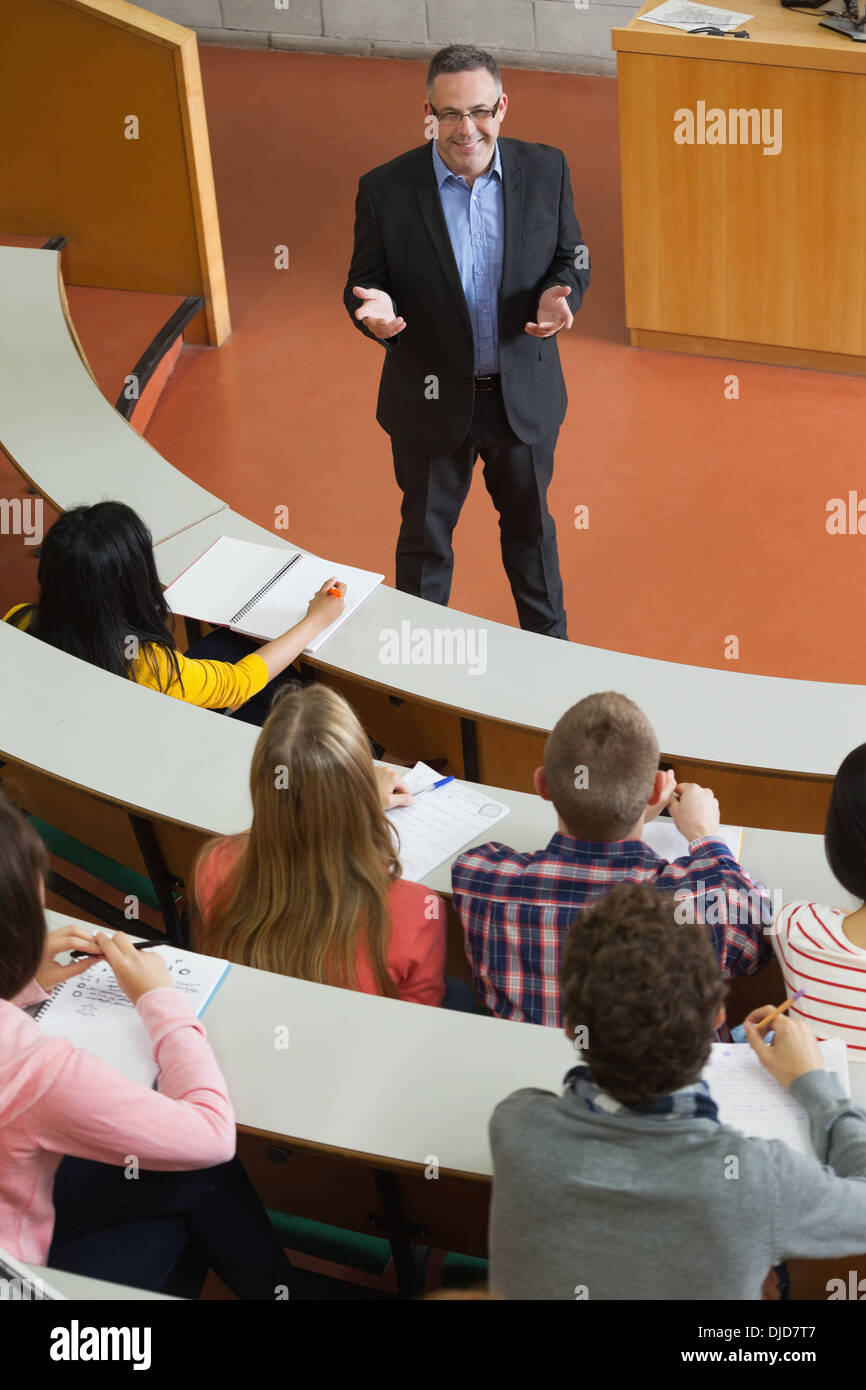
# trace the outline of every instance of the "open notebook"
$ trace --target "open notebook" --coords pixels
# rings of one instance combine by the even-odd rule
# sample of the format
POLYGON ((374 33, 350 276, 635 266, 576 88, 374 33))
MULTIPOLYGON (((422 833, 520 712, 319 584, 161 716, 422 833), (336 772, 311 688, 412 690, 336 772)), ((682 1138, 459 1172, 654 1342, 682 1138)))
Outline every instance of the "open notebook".
MULTIPOLYGON (((120 988, 107 961, 102 961, 57 987, 35 1016, 44 1034, 65 1037, 77 1047, 108 1062, 117 1070, 150 1088, 155 1082, 159 1069, 154 1059, 150 1034, 135 1008, 120 988)), ((201 1015, 229 968, 229 962, 166 946, 152 947, 168 964, 176 985, 189 999, 197 1015, 201 1015)))
MULTIPOLYGON (((703 1076, 718 1107, 720 1120, 751 1137, 782 1140, 801 1153, 814 1156, 807 1113, 795 1099, 766 1071, 748 1043, 742 1044, 714 1044, 703 1076)), ((837 1072, 846 1094, 851 1095, 846 1045, 839 1038, 818 1043, 827 1070, 837 1072)))
POLYGON ((274 640, 305 617, 311 598, 332 576, 346 584, 343 614, 313 639, 306 650, 314 653, 345 622, 382 582, 384 575, 331 562, 301 551, 274 548, 221 536, 166 589, 165 598, 172 612, 230 629, 260 640, 274 640))

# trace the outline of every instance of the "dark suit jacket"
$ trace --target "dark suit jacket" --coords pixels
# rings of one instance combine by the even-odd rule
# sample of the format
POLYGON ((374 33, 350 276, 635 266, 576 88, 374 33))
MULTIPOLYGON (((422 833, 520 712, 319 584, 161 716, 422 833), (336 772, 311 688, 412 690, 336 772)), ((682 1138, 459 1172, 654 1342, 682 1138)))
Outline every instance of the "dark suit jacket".
MULTIPOLYGON (((362 302, 352 292, 354 286, 386 290, 408 327, 386 346, 376 419, 397 444, 428 454, 452 453, 469 431, 473 408, 474 351, 472 326, 438 192, 430 144, 424 144, 361 176, 356 203, 355 246, 343 299, 355 323, 367 336, 374 337, 353 315, 362 302), (428 379, 438 378, 438 398, 433 398, 428 379)), ((590 280, 589 269, 575 269, 575 250, 583 241, 574 211, 567 162, 559 149, 500 137, 505 231, 499 310, 500 371, 505 409, 512 429, 524 443, 536 443, 560 428, 568 400, 555 337, 539 339, 525 333, 524 324, 536 320, 541 291, 558 283, 570 286, 569 308, 576 314, 590 280)))

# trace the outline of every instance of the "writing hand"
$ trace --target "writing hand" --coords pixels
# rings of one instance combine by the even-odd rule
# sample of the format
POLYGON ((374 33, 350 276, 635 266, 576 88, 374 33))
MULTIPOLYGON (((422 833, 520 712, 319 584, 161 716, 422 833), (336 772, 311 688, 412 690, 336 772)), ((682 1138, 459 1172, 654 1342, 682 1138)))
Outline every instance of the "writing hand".
POLYGON ((386 810, 394 806, 404 806, 413 804, 413 799, 408 787, 400 774, 393 768, 385 766, 375 766, 374 770, 378 784, 383 807, 386 810))
POLYGON ((766 1069, 784 1086, 789 1087, 793 1080, 814 1070, 821 1070, 824 1066, 823 1058, 814 1035, 804 1021, 781 1014, 773 1021, 774 1033, 772 1042, 768 1044, 757 1030, 757 1024, 774 1012, 773 1006, 761 1006, 750 1013, 743 1024, 748 1042, 766 1069))
POLYGON ((146 993, 159 988, 174 987, 175 983, 166 961, 154 951, 137 951, 129 937, 124 932, 115 932, 113 938, 99 932, 94 940, 101 946, 105 957, 113 971, 119 987, 133 1005, 146 993))
POLYGON ((346 590, 346 584, 333 577, 324 583, 311 600, 307 612, 307 617, 315 621, 319 630, 329 626, 343 613, 345 606, 344 597, 346 590))

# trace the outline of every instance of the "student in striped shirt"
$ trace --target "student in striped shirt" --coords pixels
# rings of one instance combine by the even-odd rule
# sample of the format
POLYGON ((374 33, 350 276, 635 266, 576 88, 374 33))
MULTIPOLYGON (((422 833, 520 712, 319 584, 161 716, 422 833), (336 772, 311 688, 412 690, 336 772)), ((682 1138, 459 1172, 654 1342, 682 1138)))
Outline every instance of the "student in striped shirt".
POLYGON ((661 891, 674 891, 681 921, 699 924, 711 941, 724 980, 759 972, 771 961, 772 903, 766 889, 743 870, 720 835, 719 805, 711 790, 691 783, 677 783, 674 773, 659 771, 659 745, 648 718, 631 700, 613 691, 587 696, 563 715, 546 741, 544 766, 535 771, 535 791, 556 807, 559 830, 542 850, 523 854, 496 842, 474 847, 457 857, 452 868, 453 903, 460 919, 475 988, 488 1008, 500 1017, 554 1027, 561 1026, 559 991, 560 951, 566 934, 577 913, 621 882, 646 883, 661 891), (669 804, 673 821, 688 842, 688 854, 669 864, 641 839, 643 826, 669 804))
POLYGON ((840 1037, 853 1052, 853 1060, 866 1061, 866 742, 845 757, 834 780, 825 832, 825 848, 829 866, 842 887, 863 905, 853 911, 806 901, 793 901, 783 905, 776 919, 774 941, 789 995, 804 989, 805 993, 789 1012, 803 1019, 819 1037, 840 1037))

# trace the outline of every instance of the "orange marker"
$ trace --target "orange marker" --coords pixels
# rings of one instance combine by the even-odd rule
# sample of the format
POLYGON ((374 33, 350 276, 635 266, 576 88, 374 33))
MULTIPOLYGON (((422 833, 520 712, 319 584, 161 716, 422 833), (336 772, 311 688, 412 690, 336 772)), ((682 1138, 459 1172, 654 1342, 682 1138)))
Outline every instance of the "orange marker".
POLYGON ((342 596, 341 590, 336 586, 332 586, 327 592, 327 596, 342 596))

